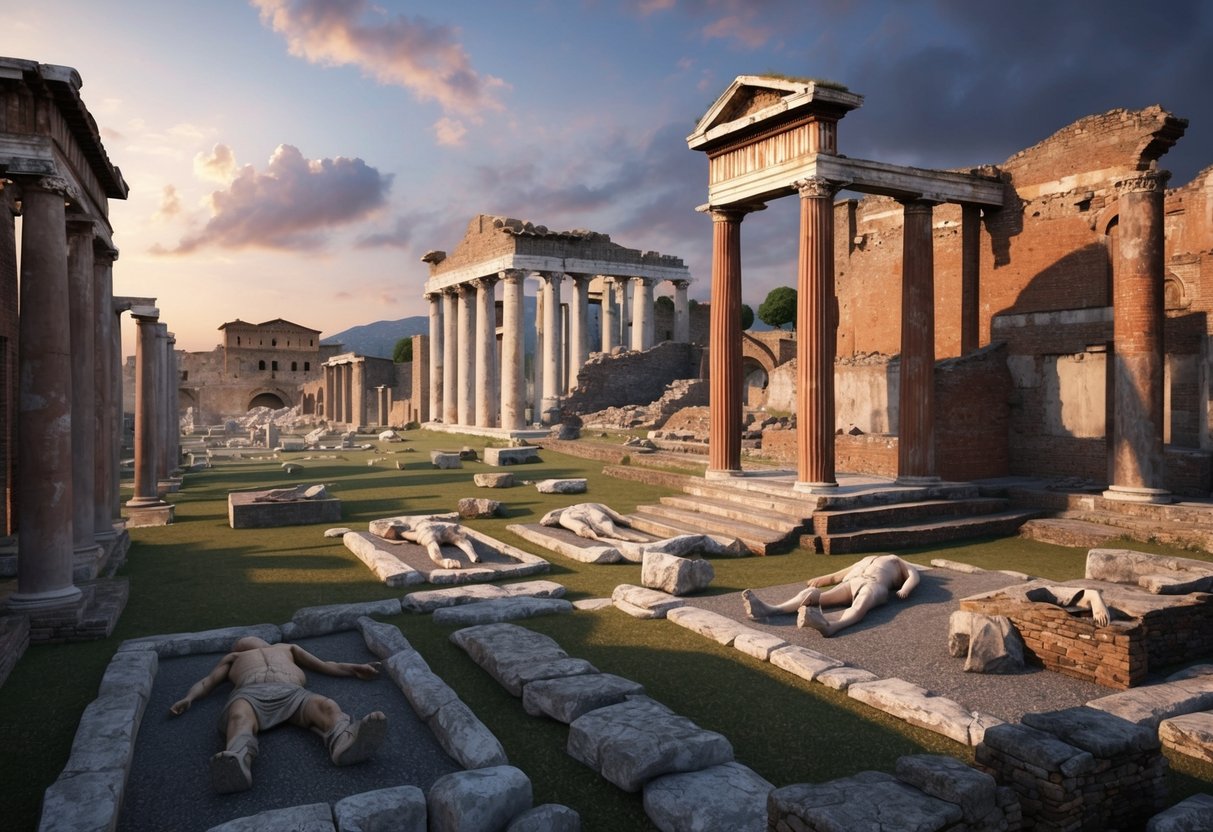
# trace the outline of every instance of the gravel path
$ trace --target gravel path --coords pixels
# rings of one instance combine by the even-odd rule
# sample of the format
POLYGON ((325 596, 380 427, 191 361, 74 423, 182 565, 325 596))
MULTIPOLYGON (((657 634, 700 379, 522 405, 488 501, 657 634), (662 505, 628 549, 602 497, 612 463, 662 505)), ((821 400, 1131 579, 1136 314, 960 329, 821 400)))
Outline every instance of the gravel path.
MULTIPOLYGON (((260 753, 254 765, 254 787, 247 793, 215 795, 209 784, 208 759, 224 746, 217 719, 232 688, 226 683, 209 696, 196 702, 182 717, 169 717, 168 707, 211 670, 223 654, 206 654, 161 660, 152 695, 141 724, 118 828, 124 832, 205 830, 219 823, 270 809, 324 801, 334 802, 345 796, 396 785, 415 785, 426 791, 437 778, 461 768, 444 753, 425 724, 419 721, 404 697, 385 673, 371 682, 309 673, 309 689, 335 699, 355 719, 377 709, 388 715, 388 737, 374 758, 359 765, 337 768, 330 763, 321 738, 287 723, 260 736, 260 753)), ((374 661, 357 631, 300 640, 302 647, 323 659, 360 662, 374 661)))
MULTIPOLYGON (((952 658, 947 651, 947 620, 962 598, 1016 583, 1015 578, 995 572, 968 574, 942 569, 924 570, 922 582, 906 602, 893 597, 888 603, 868 614, 863 621, 828 639, 811 629, 797 629, 795 615, 781 615, 760 623, 746 620, 740 593, 687 599, 690 604, 742 621, 757 629, 777 634, 789 643, 804 646, 875 673, 882 678, 898 677, 954 700, 969 709, 984 712, 1008 721, 1018 721, 1024 713, 1059 709, 1082 704, 1113 690, 1031 666, 1016 675, 992 675, 963 672, 963 659, 952 658)), ((802 583, 755 590, 759 598, 769 602, 783 601, 805 588, 802 583)))

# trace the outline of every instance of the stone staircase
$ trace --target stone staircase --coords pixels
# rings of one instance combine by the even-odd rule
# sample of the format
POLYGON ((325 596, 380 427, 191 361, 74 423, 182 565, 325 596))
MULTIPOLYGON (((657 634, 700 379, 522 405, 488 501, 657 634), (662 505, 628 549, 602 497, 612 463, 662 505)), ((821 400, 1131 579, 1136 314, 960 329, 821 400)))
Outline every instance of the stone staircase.
POLYGON ((1213 551, 1213 500, 1193 500, 1169 504, 1154 504, 1107 500, 1099 494, 1012 487, 1006 490, 1007 496, 1016 506, 1039 509, 1051 515, 1050 519, 1033 521, 1024 534, 1040 541, 1077 546, 1101 545, 1108 539, 1119 537, 1145 542, 1152 542, 1213 551))

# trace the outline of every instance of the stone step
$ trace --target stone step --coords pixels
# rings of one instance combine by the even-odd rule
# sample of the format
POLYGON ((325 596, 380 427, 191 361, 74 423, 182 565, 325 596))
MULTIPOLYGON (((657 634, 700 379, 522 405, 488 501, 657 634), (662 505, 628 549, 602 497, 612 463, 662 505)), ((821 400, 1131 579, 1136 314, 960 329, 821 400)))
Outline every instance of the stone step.
POLYGON ((843 554, 928 545, 941 542, 992 536, 1007 536, 1016 534, 1019 527, 1027 520, 1035 516, 1035 511, 1007 511, 994 514, 968 518, 954 518, 827 535, 803 535, 800 542, 802 547, 830 554, 843 554))
POLYGON ((885 505, 896 503, 919 502, 935 500, 958 500, 975 499, 981 497, 980 489, 977 485, 970 483, 941 482, 933 485, 900 487, 892 488, 885 486, 845 493, 821 495, 817 501, 817 509, 824 511, 836 511, 863 507, 885 505))
POLYGON ((751 524, 713 518, 708 515, 694 512, 681 512, 661 506, 638 506, 636 512, 628 516, 629 523, 637 530, 659 537, 669 537, 685 534, 703 534, 725 535, 742 540, 754 554, 765 555, 785 551, 795 547, 796 533, 783 533, 751 524))
POLYGON ((948 517, 989 515, 1007 510, 1008 500, 996 498, 953 499, 898 503, 880 506, 870 506, 841 510, 816 512, 813 516, 813 531, 819 535, 826 535, 893 525, 903 525, 917 521, 948 517))
POLYGON ((732 484, 739 481, 728 481, 721 483, 704 480, 694 480, 682 486, 682 490, 693 497, 739 503, 750 508, 754 512, 774 512, 789 517, 808 518, 815 509, 818 498, 806 495, 803 499, 789 495, 785 487, 780 493, 770 493, 750 487, 737 487, 732 484))
POLYGON ((1102 546, 1110 540, 1114 540, 1124 536, 1124 531, 1104 524, 1074 519, 1060 518, 1038 518, 1025 522, 1019 531, 1021 537, 1054 545, 1089 549, 1102 546))
POLYGON ((715 498, 683 496, 661 497, 660 503, 671 508, 708 513, 713 516, 749 523, 785 533, 790 533, 799 529, 805 525, 806 517, 789 515, 774 509, 754 507, 746 499, 730 500, 715 498))
POLYGON ((1163 517, 1152 517, 1137 515, 1127 515, 1099 510, 1073 510, 1060 513, 1061 518, 1099 524, 1117 530, 1121 536, 1144 542, 1154 541, 1161 543, 1189 547, 1193 546, 1213 551, 1213 516, 1201 523, 1172 521, 1163 517))

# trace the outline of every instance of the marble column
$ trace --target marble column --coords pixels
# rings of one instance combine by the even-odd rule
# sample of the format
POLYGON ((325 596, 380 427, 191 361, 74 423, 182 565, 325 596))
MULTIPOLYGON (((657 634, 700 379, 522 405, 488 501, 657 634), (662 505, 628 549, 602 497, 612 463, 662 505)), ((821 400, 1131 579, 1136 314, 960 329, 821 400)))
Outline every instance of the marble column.
POLYGON ((351 410, 351 428, 355 429, 366 426, 367 404, 367 395, 364 360, 359 359, 352 362, 350 366, 351 410))
POLYGON ((542 352, 542 395, 540 409, 542 422, 546 426, 560 422, 560 406, 561 298, 561 285, 563 278, 562 273, 542 272, 540 275, 543 293, 543 324, 544 336, 542 352))
POLYGON ((497 279, 495 275, 480 278, 475 281, 476 295, 475 397, 476 425, 482 427, 498 427, 498 411, 499 403, 497 371, 496 317, 495 286, 497 279))
POLYGON ((966 355, 979 349, 980 335, 980 234, 981 210, 977 205, 963 204, 962 209, 961 301, 961 322, 960 349, 961 355, 966 355))
POLYGON ((837 187, 827 180, 815 177, 796 182, 800 197, 800 242, 797 299, 797 414, 798 474, 794 489, 811 493, 831 490, 837 487, 835 472, 835 411, 834 366, 836 343, 834 236, 833 198, 837 187))
POLYGON ((587 274, 571 274, 570 279, 568 372, 567 392, 571 393, 577 388, 579 371, 589 357, 589 340, 588 336, 589 320, 588 287, 591 276, 587 274))
POLYGON ((170 463, 171 445, 169 426, 171 403, 169 392, 169 336, 167 325, 162 322, 157 325, 157 347, 155 374, 156 395, 159 399, 157 410, 158 421, 157 448, 157 486, 161 493, 173 490, 173 484, 170 479, 172 467, 170 463))
POLYGON ((1163 445, 1165 352, 1164 347, 1164 200, 1169 171, 1150 171, 1115 183, 1118 191, 1118 249, 1113 271, 1114 407, 1110 488, 1103 495, 1110 499, 1137 502, 1166 503, 1172 500, 1165 486, 1163 445))
POLYGON ((625 277, 615 277, 616 305, 618 313, 618 345, 630 347, 631 343, 630 315, 631 311, 628 302, 628 288, 631 281, 625 277))
POLYGON ((343 420, 346 424, 348 430, 354 430, 357 426, 355 419, 354 382, 353 364, 347 361, 341 365, 343 396, 343 420))
POLYGON ((344 385, 341 364, 333 363, 330 367, 332 376, 333 394, 331 403, 332 417, 330 421, 338 424, 344 422, 345 416, 344 393, 344 385))
POLYGON ((476 329, 475 287, 469 283, 458 285, 458 355, 457 362, 458 424, 468 426, 475 424, 475 397, 476 359, 474 338, 476 329))
POLYGON ((128 526, 162 524, 167 521, 154 522, 161 512, 167 512, 170 520, 172 506, 161 500, 158 494, 158 466, 160 427, 160 404, 157 393, 158 335, 158 312, 153 308, 133 307, 131 313, 137 324, 135 387, 135 414, 134 437, 135 448, 134 497, 127 502, 128 526))
POLYGON ((68 220, 68 294, 71 358, 70 366, 71 390, 71 455, 73 552, 74 574, 77 579, 90 580, 96 577, 103 551, 95 539, 94 517, 96 500, 95 479, 97 474, 96 453, 97 406, 95 380, 96 364, 94 346, 94 220, 82 217, 68 220))
POLYGON ((65 199, 70 196, 70 185, 55 176, 22 183, 22 256, 20 268, 20 288, 17 479, 18 505, 18 559, 17 592, 9 598, 7 608, 20 613, 76 604, 82 593, 73 583, 73 548, 72 379, 69 307, 65 300, 69 295, 68 254, 65 227, 65 199))
POLYGON ((440 413, 441 419, 446 425, 458 424, 458 311, 458 296, 456 288, 443 290, 443 374, 442 378, 443 398, 443 408, 440 413))
POLYGON ((503 327, 501 373, 501 427, 507 430, 521 430, 525 427, 524 326, 523 298, 524 272, 517 270, 509 270, 499 273, 503 283, 503 327))
POLYGON ((382 385, 375 387, 376 393, 376 425, 381 428, 386 427, 388 420, 387 408, 386 387, 382 385))
POLYGON ((323 377, 323 404, 318 415, 322 416, 325 420, 331 422, 332 405, 333 397, 333 382, 332 369, 330 365, 326 363, 322 365, 323 377))
POLYGON ((169 477, 179 481, 182 472, 180 462, 180 438, 181 434, 180 417, 180 372, 179 359, 176 349, 175 333, 167 332, 166 352, 167 368, 166 391, 168 395, 168 418, 165 419, 168 432, 169 454, 169 477))
POLYGON ((430 420, 437 421, 441 420, 444 393, 443 384, 444 361, 443 348, 444 350, 442 320, 442 295, 439 291, 425 294, 429 305, 429 416, 430 420))
POLYGON ((109 497, 111 515, 116 522, 121 519, 122 505, 121 480, 122 445, 125 439, 125 407, 123 391, 123 350, 122 327, 123 313, 131 308, 130 301, 124 298, 120 301, 115 299, 113 303, 113 323, 111 335, 112 340, 110 350, 110 393, 112 400, 111 417, 114 423, 113 443, 111 448, 109 497))
POLYGON ((925 200, 904 201, 901 342, 899 396, 898 484, 918 485, 938 482, 934 444, 934 374, 935 352, 932 217, 933 203, 925 200))
POLYGON ((631 348, 635 350, 647 350, 653 346, 654 332, 654 324, 653 320, 654 306, 653 280, 643 277, 633 277, 631 281, 633 285, 633 294, 631 348))
POLYGON ((611 353, 619 344, 619 328, 616 311, 617 311, 614 292, 615 288, 614 280, 610 277, 604 277, 601 299, 601 349, 603 353, 611 353))
POLYGON ((710 478, 734 476, 741 474, 740 447, 742 424, 742 354, 740 320, 741 288, 740 227, 745 211, 738 209, 716 209, 711 211, 713 227, 712 274, 710 315, 709 402, 709 460, 706 476, 710 478))
POLYGON ((672 283, 674 290, 673 302, 674 306, 673 341, 679 343, 690 343, 690 329, 688 291, 689 280, 674 280, 672 283))
POLYGON ((112 267, 118 256, 118 251, 96 239, 94 249, 93 316, 94 388, 96 400, 96 414, 94 436, 95 456, 93 530, 95 539, 106 545, 116 537, 114 506, 118 498, 113 489, 115 477, 121 426, 121 398, 113 399, 115 369, 120 367, 120 349, 116 362, 113 349, 118 320, 113 311, 112 267))

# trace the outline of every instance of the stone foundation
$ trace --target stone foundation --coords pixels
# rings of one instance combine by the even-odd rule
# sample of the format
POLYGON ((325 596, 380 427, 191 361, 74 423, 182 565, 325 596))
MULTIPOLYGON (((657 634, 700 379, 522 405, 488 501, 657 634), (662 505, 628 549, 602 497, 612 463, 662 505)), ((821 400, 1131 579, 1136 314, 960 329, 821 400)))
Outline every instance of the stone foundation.
POLYGON ((274 502, 256 502, 257 497, 268 492, 259 491, 255 492, 236 492, 228 494, 228 506, 229 524, 233 529, 258 528, 338 522, 341 518, 341 504, 338 498, 297 500, 274 502))

